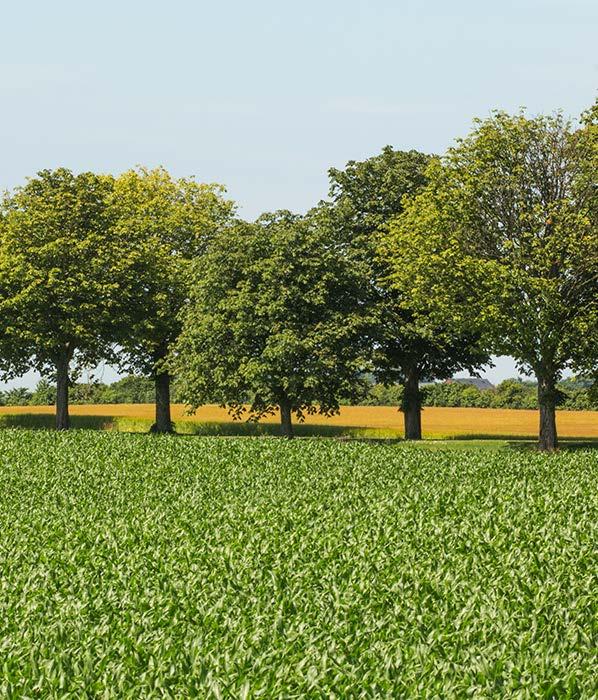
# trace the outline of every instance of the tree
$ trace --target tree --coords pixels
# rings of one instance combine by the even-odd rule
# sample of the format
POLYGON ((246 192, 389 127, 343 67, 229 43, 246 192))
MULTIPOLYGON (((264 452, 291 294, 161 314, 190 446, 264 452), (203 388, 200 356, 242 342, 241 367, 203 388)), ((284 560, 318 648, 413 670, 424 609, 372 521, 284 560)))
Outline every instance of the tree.
POLYGON ((485 121, 478 121, 472 133, 448 152, 442 164, 429 171, 430 182, 425 192, 415 198, 393 235, 404 253, 394 259, 394 275, 400 286, 409 284, 419 305, 418 315, 440 318, 458 308, 462 323, 487 335, 497 353, 513 355, 523 372, 537 375, 540 413, 539 448, 552 451, 557 445, 555 409, 559 396, 557 383, 567 366, 595 366, 596 310, 598 295, 598 238, 596 228, 596 189, 594 180, 598 165, 595 120, 577 131, 560 115, 529 118, 522 112, 513 116, 500 112, 485 121))
POLYGON ((128 375, 111 384, 104 385, 103 395, 105 403, 109 397, 111 403, 150 403, 155 396, 155 383, 150 378, 132 375, 128 375))
POLYGON ((134 247, 136 254, 132 260, 129 278, 129 293, 133 301, 128 316, 128 327, 120 342, 122 350, 120 362, 122 367, 154 378, 156 414, 153 430, 163 433, 172 431, 170 407, 171 376, 164 362, 170 347, 180 332, 179 313, 188 296, 187 269, 190 261, 202 254, 210 237, 229 220, 233 210, 233 203, 222 198, 224 190, 221 186, 200 184, 190 179, 173 179, 165 169, 148 169, 129 170, 116 179, 110 203, 118 235, 134 247))
POLYGON ((52 405, 56 403, 56 388, 47 378, 41 378, 38 382, 34 391, 31 396, 31 404, 36 406, 45 405, 52 405))
POLYGON ((32 394, 26 387, 15 387, 8 390, 4 393, 4 401, 6 406, 26 406, 30 404, 32 396, 32 394))
POLYGON ((537 407, 535 387, 516 379, 506 379, 499 383, 495 389, 492 403, 492 407, 501 408, 521 409, 526 408, 532 409, 537 407))
POLYGON ((118 240, 112 233, 106 201, 112 187, 112 178, 88 173, 75 175, 63 168, 54 171, 44 170, 2 200, 0 222, 0 313, 9 320, 4 333, 4 342, 14 348, 9 355, 3 355, 3 369, 6 376, 13 376, 30 367, 56 381, 56 428, 69 428, 68 393, 73 370, 112 357, 112 344, 127 301, 121 291, 126 280, 127 264, 118 240))
POLYGON ((190 303, 185 312, 183 330, 176 347, 173 363, 179 378, 183 399, 194 408, 204 402, 214 401, 227 406, 237 419, 246 413, 254 420, 280 409, 282 435, 293 437, 292 414, 302 420, 307 413, 332 414, 338 410, 339 398, 355 391, 361 369, 360 318, 355 303, 358 276, 346 258, 324 216, 318 210, 305 217, 281 211, 262 216, 254 224, 239 222, 213 239, 206 254, 193 261, 190 303))
POLYGON ((416 151, 395 151, 388 145, 376 156, 361 162, 350 161, 344 171, 333 169, 329 171, 331 183, 330 194, 333 199, 333 212, 339 229, 347 242, 352 257, 360 262, 363 273, 361 302, 369 314, 369 340, 375 375, 378 380, 387 385, 401 382, 404 386, 401 405, 404 415, 406 439, 421 439, 421 416, 422 396, 418 385, 422 379, 446 379, 464 368, 472 372, 490 360, 486 349, 480 346, 480 336, 462 327, 457 328, 453 314, 441 319, 419 315, 416 319, 411 308, 411 288, 409 284, 399 285, 396 279, 391 283, 389 277, 394 263, 401 265, 401 248, 395 245, 396 237, 389 246, 388 229, 402 213, 406 201, 415 196, 427 183, 427 169, 435 159, 416 151))

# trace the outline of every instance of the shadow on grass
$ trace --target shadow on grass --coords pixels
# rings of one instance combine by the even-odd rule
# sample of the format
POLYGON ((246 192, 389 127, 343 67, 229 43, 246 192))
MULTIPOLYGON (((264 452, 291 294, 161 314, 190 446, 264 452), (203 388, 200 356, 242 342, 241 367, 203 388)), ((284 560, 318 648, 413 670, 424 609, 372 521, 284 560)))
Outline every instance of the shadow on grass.
MULTIPOLYGON (((447 436, 427 436, 420 442, 404 441, 400 429, 382 428, 373 428, 361 426, 317 425, 297 423, 294 427, 295 435, 300 438, 319 437, 358 441, 407 444, 428 449, 496 449, 537 450, 537 438, 529 435, 458 434, 447 436)), ((280 426, 276 423, 230 422, 207 422, 179 421, 175 426, 177 434, 186 436, 259 437, 280 437, 280 426)), ((153 422, 149 419, 103 415, 71 415, 71 428, 76 429, 114 431, 128 433, 148 433, 153 422)), ((54 428, 54 414, 24 413, 0 415, 0 428, 12 428, 49 430, 54 428)), ((561 450, 598 449, 598 438, 560 438, 559 445, 561 450)))
MULTIPOLYGON (((149 432, 152 422, 150 420, 131 418, 119 416, 93 415, 70 415, 71 428, 75 430, 93 430, 142 433, 149 432)), ((0 414, 0 428, 13 428, 35 430, 52 430, 55 426, 55 416, 51 414, 25 413, 21 414, 0 414)))
MULTIPOLYGON (((176 424, 177 431, 184 435, 211 436, 281 436, 281 426, 276 423, 235 422, 203 422, 183 421, 176 424)), ((370 428, 366 427, 318 424, 319 425, 298 423, 293 426, 295 437, 328 437, 352 439, 368 438, 373 439, 401 439, 401 432, 397 430, 370 428)))
MULTIPOLYGON (((558 449, 561 451, 565 450, 567 451, 584 450, 593 449, 598 450, 598 438, 560 438, 558 442, 558 449)), ((538 450, 538 445, 537 440, 529 440, 525 441, 521 440, 511 440, 506 442, 505 447, 515 450, 538 450)))
MULTIPOLYGON (((206 422, 180 421, 175 424, 176 433, 183 435, 210 436, 279 436, 281 432, 280 424, 274 423, 236 422, 206 422)), ((148 433, 153 421, 149 419, 102 415, 71 415, 70 419, 72 429, 103 430, 125 432, 148 433)), ((296 437, 395 438, 399 437, 398 431, 362 427, 327 425, 310 425, 298 423, 294 427, 296 437)), ((54 428, 55 419, 53 414, 22 413, 0 415, 0 428, 14 428, 47 430, 54 428)))
MULTIPOLYGON (((55 427, 55 416, 50 414, 22 413, 24 414, 6 414, 0 415, 0 428, 14 428, 47 430, 55 427)), ((112 428, 113 417, 84 415, 82 416, 71 416, 71 424, 73 428, 79 429, 108 430, 112 428)))
MULTIPOLYGON (((464 436, 452 436, 448 438, 426 438, 418 443, 403 443, 407 444, 415 444, 422 448, 430 450, 440 450, 444 449, 453 450, 487 450, 538 451, 538 439, 529 437, 521 438, 514 438, 510 436, 481 435, 473 436, 468 435, 464 436)), ((559 442, 559 451, 598 449, 598 438, 561 438, 559 442)))
MULTIPOLYGON (((537 436, 529 435, 489 434, 479 433, 481 434, 457 434, 443 438, 431 438, 432 441, 441 441, 447 443, 454 441, 465 442, 476 442, 499 441, 503 443, 507 447, 514 449, 523 449, 536 448, 538 441, 537 436)), ((598 448, 598 437, 559 437, 559 447, 566 449, 577 449, 598 448)))

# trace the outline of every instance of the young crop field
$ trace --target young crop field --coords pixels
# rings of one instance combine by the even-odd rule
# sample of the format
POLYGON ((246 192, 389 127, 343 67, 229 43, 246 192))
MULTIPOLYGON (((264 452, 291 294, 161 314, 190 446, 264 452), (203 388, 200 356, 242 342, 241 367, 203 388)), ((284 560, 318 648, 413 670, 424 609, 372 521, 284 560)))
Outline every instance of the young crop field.
POLYGON ((427 451, 406 445, 332 441, 147 436, 85 431, 69 433, 0 430, 0 697, 166 697, 265 698, 440 697, 593 698, 598 692, 598 460, 596 450, 575 450, 547 456, 530 451, 475 452, 427 451))
MULTIPOLYGON (((422 413, 423 435, 429 438, 471 438, 476 437, 537 438, 539 417, 536 410, 425 407, 422 413)), ((342 406, 338 415, 329 418, 317 415, 307 416, 306 423, 296 425, 298 435, 332 435, 354 437, 396 438, 403 436, 403 416, 395 406, 342 406)), ((279 414, 266 417, 259 423, 233 422, 226 410, 217 406, 201 406, 194 415, 186 415, 184 405, 174 405, 172 413, 179 432, 220 435, 279 433, 279 414)), ((70 409, 74 427, 95 427, 116 429, 126 431, 147 431, 154 419, 155 406, 151 404, 72 405, 70 409)), ((598 411, 557 411, 557 420, 560 438, 598 438, 598 411)), ((54 406, 0 407, 0 426, 49 427, 53 425, 54 406)))

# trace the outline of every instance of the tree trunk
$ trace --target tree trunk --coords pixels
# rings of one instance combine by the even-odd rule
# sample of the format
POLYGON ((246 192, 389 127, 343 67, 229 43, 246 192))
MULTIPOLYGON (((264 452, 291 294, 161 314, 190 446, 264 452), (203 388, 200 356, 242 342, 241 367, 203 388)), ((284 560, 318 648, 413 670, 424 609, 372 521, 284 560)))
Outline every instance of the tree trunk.
POLYGON ((170 402, 170 374, 166 371, 155 374, 155 417, 154 432, 159 433, 173 433, 173 427, 171 419, 170 402))
POLYGON ((57 375, 55 424, 56 430, 67 430, 70 428, 69 405, 69 375, 70 353, 67 348, 57 361, 56 368, 57 375))
POLYGON ((291 439, 294 437, 292 421, 291 404, 287 399, 280 402, 281 432, 282 436, 291 439))
POLYGON ((419 371, 416 365, 408 369, 406 373, 402 405, 402 409, 404 414, 404 434, 406 440, 421 440, 422 436, 421 425, 421 398, 419 388, 419 371))
POLYGON ((556 421, 556 383, 554 378, 538 376, 538 399, 540 416, 539 431, 539 449, 545 451, 552 451, 556 449, 558 445, 556 421))

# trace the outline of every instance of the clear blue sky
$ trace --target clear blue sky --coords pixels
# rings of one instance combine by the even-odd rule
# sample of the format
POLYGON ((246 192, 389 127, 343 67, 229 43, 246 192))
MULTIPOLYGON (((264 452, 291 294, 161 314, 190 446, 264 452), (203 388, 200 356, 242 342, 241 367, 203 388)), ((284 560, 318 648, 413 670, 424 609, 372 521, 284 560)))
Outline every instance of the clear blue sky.
MULTIPOLYGON (((494 108, 513 110, 525 105, 532 114, 560 109, 573 117, 593 102, 598 84, 598 4, 594 0, 446 1, 376 0, 229 1, 175 0, 157 2, 133 0, 91 2, 39 1, 3 3, 2 18, 0 132, 0 189, 13 187, 41 168, 64 167, 117 173, 135 164, 164 165, 176 175, 196 175, 199 180, 224 183, 246 218, 277 207, 303 211, 327 194, 327 168, 373 155, 385 144, 439 153, 470 128, 472 117, 486 115, 494 108)), ((506 360, 488 376, 495 380, 515 372, 506 360)))

